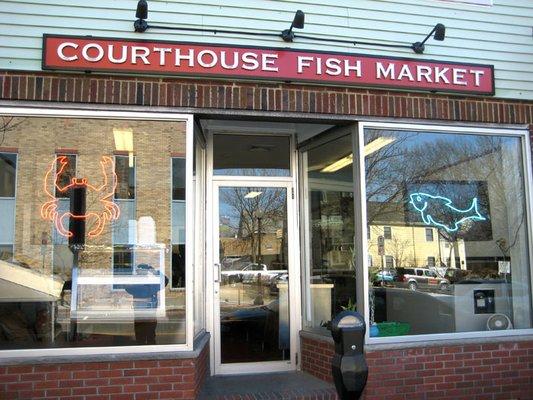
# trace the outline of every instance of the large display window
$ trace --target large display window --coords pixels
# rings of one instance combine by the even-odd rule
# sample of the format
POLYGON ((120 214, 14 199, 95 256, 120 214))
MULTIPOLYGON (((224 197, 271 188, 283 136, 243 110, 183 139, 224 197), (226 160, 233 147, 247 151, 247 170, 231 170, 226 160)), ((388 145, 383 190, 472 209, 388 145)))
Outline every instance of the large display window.
POLYGON ((187 215, 192 168, 192 119, 186 116, 158 116, 152 120, 130 113, 78 113, 43 112, 44 116, 28 114, 19 109, 13 114, 5 113, 1 148, 11 152, 1 152, 0 174, 2 214, 12 217, 0 219, 0 232, 15 232, 3 241, 0 267, 0 350, 84 347, 113 347, 155 345, 183 345, 184 350, 192 345, 191 301, 192 289, 190 269, 192 253, 184 241, 194 215, 187 215), (174 261, 176 242, 179 246, 180 262, 174 261), (183 212, 175 211, 176 192, 183 212))
POLYGON ((385 126, 365 125, 361 132, 364 149, 364 186, 366 190, 366 226, 370 232, 364 249, 370 261, 367 266, 369 321, 371 325, 370 336, 378 337, 496 331, 532 328, 530 228, 525 170, 525 136, 518 131, 504 130, 404 127, 391 125, 385 126))
POLYGON ((441 334, 451 338, 511 332, 532 328, 531 222, 529 192, 530 177, 527 137, 523 130, 364 122, 355 127, 336 127, 301 148, 302 208, 304 245, 303 250, 304 296, 304 329, 328 334, 329 323, 339 311, 350 309, 365 313, 369 326, 370 342, 417 340, 431 334, 441 334))

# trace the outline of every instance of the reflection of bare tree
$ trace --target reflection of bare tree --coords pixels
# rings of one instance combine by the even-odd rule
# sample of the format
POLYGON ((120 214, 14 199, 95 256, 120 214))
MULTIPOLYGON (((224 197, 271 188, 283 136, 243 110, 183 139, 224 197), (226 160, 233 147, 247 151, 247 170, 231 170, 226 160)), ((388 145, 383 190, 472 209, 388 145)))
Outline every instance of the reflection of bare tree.
POLYGON ((411 245, 411 241, 406 239, 404 240, 395 235, 393 235, 388 246, 390 253, 394 260, 396 268, 403 267, 408 258, 407 255, 408 249, 411 245))
POLYGON ((2 116, 1 119, 2 117, 0 124, 0 146, 2 145, 5 139, 7 131, 8 132, 14 130, 25 121, 26 118, 20 118, 9 116, 2 116))
POLYGON ((239 243, 232 244, 239 247, 242 254, 249 252, 253 262, 259 262, 258 258, 260 254, 260 235, 266 232, 274 232, 278 229, 283 229, 283 226, 277 226, 285 219, 286 207, 286 188, 255 188, 231 187, 220 190, 220 201, 231 209, 231 215, 238 218, 229 218, 227 224, 232 229, 234 239, 239 239, 239 243), (261 193, 253 197, 245 197, 252 192, 261 193))
MULTIPOLYGON (((510 199, 510 191, 517 188, 516 183, 523 182, 520 165, 520 140, 503 137, 475 135, 442 135, 420 134, 412 132, 395 132, 379 130, 368 130, 365 134, 366 143, 368 144, 382 137, 393 137, 394 141, 366 156, 365 168, 367 187, 368 225, 384 225, 393 222, 407 222, 408 200, 406 189, 409 185, 431 180, 444 193, 454 190, 452 183, 477 181, 487 183, 487 195, 478 197, 480 209, 487 210, 487 221, 483 227, 485 231, 494 225, 510 227, 505 243, 500 239, 502 253, 509 253, 509 249, 516 243, 524 222, 524 199, 523 189, 514 195, 516 202, 510 199), (521 205, 512 211, 509 207, 511 203, 521 205), (499 218, 499 225, 490 218, 499 218)), ((472 226, 463 223, 462 229, 457 232, 449 232, 439 228, 439 236, 450 243, 450 257, 454 243, 467 232, 472 233, 472 226)), ((481 236, 474 240, 491 240, 481 236)), ((472 201, 465 194, 464 201, 472 201)), ((442 220, 450 217, 442 214, 442 220)), ((457 207, 464 207, 468 204, 462 204, 457 207)))

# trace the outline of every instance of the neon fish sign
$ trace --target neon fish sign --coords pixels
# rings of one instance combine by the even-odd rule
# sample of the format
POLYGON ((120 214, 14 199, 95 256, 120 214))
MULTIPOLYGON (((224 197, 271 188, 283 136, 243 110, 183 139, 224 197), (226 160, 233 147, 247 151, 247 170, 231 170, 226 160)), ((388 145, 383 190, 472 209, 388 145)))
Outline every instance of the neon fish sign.
POLYGON ((71 178, 70 182, 64 186, 59 186, 60 177, 65 171, 68 165, 68 158, 65 156, 58 156, 51 163, 45 175, 44 182, 44 192, 50 199, 41 206, 40 214, 43 219, 53 221, 57 230, 62 236, 69 237, 73 236, 72 232, 65 228, 64 220, 68 218, 89 220, 93 221, 95 227, 88 232, 88 237, 93 238, 99 236, 103 231, 107 222, 117 220, 120 215, 120 208, 112 200, 118 181, 115 171, 115 164, 111 157, 104 156, 100 162, 102 172, 104 180, 101 186, 95 186, 89 183, 87 178, 71 178), (59 200, 47 189, 53 185, 56 190, 62 193, 67 192, 70 188, 79 187, 86 187, 87 192, 95 192, 99 194, 99 202, 102 207, 102 212, 97 212, 91 211, 81 215, 77 215, 67 212, 60 214, 58 211, 59 200), (59 164, 55 176, 53 173, 55 165, 59 164))
POLYGON ((439 228, 443 228, 449 232, 456 232, 460 226, 468 221, 482 221, 487 219, 479 213, 478 208, 478 201, 477 197, 473 198, 471 205, 468 209, 461 210, 452 205, 453 201, 451 199, 441 196, 435 196, 425 193, 418 192, 410 194, 410 203, 420 214, 423 221, 426 225, 433 225, 439 228), (443 216, 446 216, 445 221, 443 216))

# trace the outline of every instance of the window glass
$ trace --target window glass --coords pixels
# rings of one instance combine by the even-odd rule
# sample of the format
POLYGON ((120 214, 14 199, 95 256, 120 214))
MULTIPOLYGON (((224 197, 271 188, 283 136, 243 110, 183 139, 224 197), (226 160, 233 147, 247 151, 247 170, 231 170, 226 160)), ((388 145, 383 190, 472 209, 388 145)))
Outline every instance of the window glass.
POLYGON ((19 149, 19 159, 11 157, 0 161, 0 187, 12 187, 5 193, 14 194, 15 164, 19 178, 16 189, 16 199, 0 198, 0 266, 3 274, 0 309, 0 349, 119 346, 186 343, 185 291, 172 291, 169 284, 172 266, 172 167, 169 161, 173 153, 185 154, 185 122, 70 118, 14 117, 16 124, 5 136, 3 145, 19 149), (66 158, 68 168, 58 168, 62 154, 56 154, 56 149, 76 149, 77 153, 66 158), (2 236, 7 231, 5 215, 13 215, 12 243, 2 236), (65 194, 58 195, 58 188, 69 182, 74 183, 65 194), (10 212, 4 212, 3 201, 13 202, 10 212))
POLYGON ((13 253, 13 246, 11 245, 1 245, 0 243, 0 260, 8 261, 12 259, 13 253))
POLYGON ((384 238, 387 239, 391 239, 392 237, 392 231, 391 227, 386 226, 385 228, 384 226, 384 238))
POLYGON ((185 221, 186 217, 185 210, 185 195, 186 169, 185 158, 174 157, 172 160, 172 249, 172 275, 171 284, 172 288, 185 288, 185 221))
POLYGON ((135 158, 132 154, 128 156, 115 156, 115 172, 118 178, 117 185, 115 191, 115 199, 135 199, 135 158))
POLYGON ((8 261, 12 259, 13 253, 13 247, 15 231, 15 206, 16 200, 14 199, 16 192, 16 180, 17 154, 13 153, 0 153, 0 260, 8 261))
POLYGON ((290 138, 285 136, 241 135, 214 135, 213 143, 213 175, 234 175, 273 176, 290 176, 290 138))
POLYGON ((308 253, 309 262, 308 271, 307 301, 308 303, 307 328, 328 328, 333 317, 344 309, 354 309, 356 301, 354 254, 354 205, 353 182, 352 147, 351 136, 347 135, 312 149, 303 155, 306 160, 306 176, 308 189, 306 206, 309 220, 308 237, 309 246, 308 253))
POLYGON ((0 153, 0 197, 15 197, 16 185, 15 187, 16 178, 17 154, 11 153, 0 153))
POLYGON ((173 200, 185 200, 185 183, 186 179, 185 172, 186 165, 185 162, 185 158, 174 157, 172 160, 172 192, 173 200))
POLYGON ((67 189, 72 182, 72 178, 76 177, 76 155, 66 154, 57 154, 56 167, 55 171, 57 178, 57 184, 54 188, 56 198, 69 198, 70 194, 68 189, 67 189))
MULTIPOLYGON (((367 129, 365 135, 365 161, 367 222, 371 229, 394 225, 391 240, 385 242, 385 251, 394 257, 397 277, 384 288, 375 277, 379 266, 369 268, 371 284, 371 314, 378 329, 383 328, 383 336, 392 334, 404 335, 531 328, 530 258, 528 252, 528 235, 531 230, 527 225, 521 138, 489 135, 367 129)), ((368 240, 368 252, 377 258, 377 247, 374 240, 368 240)))

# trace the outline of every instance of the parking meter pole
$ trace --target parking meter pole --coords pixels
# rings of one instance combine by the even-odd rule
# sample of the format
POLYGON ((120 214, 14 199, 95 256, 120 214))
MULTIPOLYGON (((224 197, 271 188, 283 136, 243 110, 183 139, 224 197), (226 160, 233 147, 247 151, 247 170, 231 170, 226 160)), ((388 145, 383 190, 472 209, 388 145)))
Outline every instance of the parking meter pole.
POLYGON ((365 323, 361 314, 351 311, 343 311, 336 317, 332 323, 332 334, 335 344, 335 353, 332 362, 332 373, 337 392, 341 400, 350 400, 359 399, 366 385, 368 374, 368 367, 364 355, 364 340, 366 329, 365 323))

